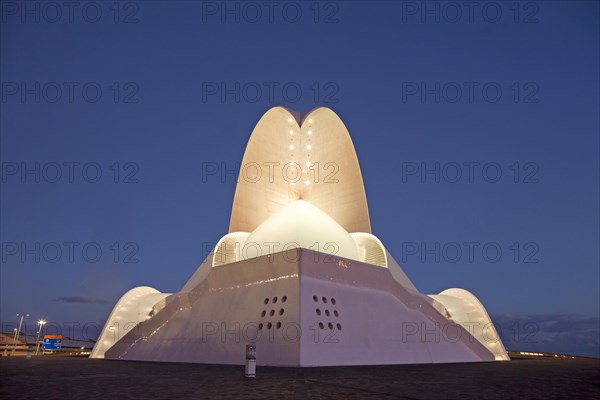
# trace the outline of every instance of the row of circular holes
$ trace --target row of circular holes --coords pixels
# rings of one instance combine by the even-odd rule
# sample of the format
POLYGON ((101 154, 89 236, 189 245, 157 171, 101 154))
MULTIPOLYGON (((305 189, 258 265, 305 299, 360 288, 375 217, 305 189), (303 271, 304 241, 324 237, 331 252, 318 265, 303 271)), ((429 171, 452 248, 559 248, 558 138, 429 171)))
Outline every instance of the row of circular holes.
MULTIPOLYGON (((339 317, 339 314, 337 310, 334 310, 333 312, 335 317, 339 317)), ((321 311, 318 307, 316 310, 316 314, 320 316, 321 315, 321 311)), ((328 316, 330 316, 330 311, 326 309, 325 311, 325 315, 328 316)))
MULTIPOLYGON (((277 322, 275 325, 277 329, 280 329, 282 325, 282 323, 281 322, 277 322)), ((267 329, 271 329, 273 326, 273 324, 269 322, 269 323, 266 324, 267 329)), ((261 330, 263 329, 264 325, 265 324, 261 323, 258 325, 258 329, 261 330)))
MULTIPOLYGON (((324 329, 324 324, 322 322, 318 322, 320 323, 318 324, 320 329, 324 329)), ((331 330, 333 330, 333 325, 330 321, 328 324, 328 328, 331 330)), ((337 330, 341 330, 342 328, 340 323, 338 323, 336 324, 337 330)))
MULTIPOLYGON (((266 324, 267 329, 271 329, 274 325, 270 322, 266 324)), ((277 322, 275 325, 276 328, 279 329, 281 328, 282 324, 281 322, 277 322)), ((330 323, 328 323, 328 328, 333 331, 333 325, 330 321, 330 323)), ((263 330, 264 324, 260 323, 258 327, 259 330, 263 330)), ((320 329, 324 329, 324 324, 321 322, 319 322, 319 327, 320 329)), ((337 323, 336 326, 338 330, 341 330, 342 328, 340 323, 337 323)))
MULTIPOLYGON (((326 297, 322 297, 322 302, 326 304, 327 304, 328 301, 326 297)), ((317 296, 315 296, 317 295, 313 296, 313 300, 316 302, 320 301, 319 300, 317 296)), ((336 303, 336 302, 335 298, 331 298, 331 302, 334 306, 336 303)))
MULTIPOLYGON (((282 324, 281 322, 277 322, 275 325, 277 329, 281 329, 282 324)), ((266 324, 267 329, 271 329, 274 325, 270 322, 266 324)), ((328 324, 328 328, 333 331, 333 325, 330 321, 328 324)), ((318 323, 320 329, 324 329, 324 324, 321 322, 318 323)), ((258 327, 259 330, 263 330, 264 324, 260 323, 258 327)), ((337 323, 336 326, 338 330, 341 330, 342 328, 340 323, 337 323)))
MULTIPOLYGON (((278 299, 278 297, 273 297, 271 301, 273 304, 277 303, 278 299)), ((287 301, 287 296, 283 296, 281 299, 281 302, 284 303, 287 301)), ((269 298, 265 298, 264 303, 265 305, 269 303, 269 298)))
MULTIPOLYGON (((272 309, 269 314, 270 316, 274 316, 276 310, 272 309)), ((264 309, 261 313, 261 317, 265 317, 266 316, 266 312, 264 309)), ((284 314, 284 309, 280 309, 279 312, 279 314, 280 316, 284 314)))
MULTIPOLYGON (((278 299, 278 297, 273 297, 271 301, 273 304, 277 303, 278 299)), ((287 301, 287 296, 283 296, 281 299, 281 302, 284 303, 287 301)), ((326 297, 322 297, 322 302, 326 304, 327 304, 328 301, 326 297)), ((314 301, 316 302, 320 301, 316 295, 312 297, 314 301)), ((269 298, 265 298, 264 303, 265 305, 269 303, 270 299, 269 298)), ((335 298, 331 298, 331 303, 335 306, 336 302, 335 298)))
MULTIPOLYGON (((270 322, 266 324, 267 329, 271 329, 274 325, 270 322)), ((277 303, 278 299, 278 297, 273 297, 271 301, 273 304, 277 303)), ((277 322, 275 326, 276 326, 277 329, 280 329, 282 325, 281 322, 277 322)), ((287 301, 287 296, 283 296, 281 299, 281 302, 284 303, 287 301)), ((272 309, 268 315, 273 316, 275 312, 276 311, 272 309)), ((260 331, 261 330, 262 330, 264 326, 261 322, 258 327, 260 331)), ((283 315, 284 311, 284 309, 280 309, 279 312, 279 316, 283 315)), ((265 298, 264 303, 265 305, 269 303, 269 298, 265 298)), ((267 312, 263 310, 261 314, 261 317, 265 317, 266 313, 267 312)))
MULTIPOLYGON (((273 297, 272 302, 273 304, 277 303, 278 299, 277 297, 273 297)), ((283 296, 281 300, 283 303, 287 301, 287 296, 283 296)), ((328 301, 326 297, 322 297, 322 302, 326 304, 328 301)), ((319 326, 320 329, 324 329, 324 324, 320 321, 319 326)), ((327 324, 329 329, 333 329, 333 325, 331 322, 327 324)), ((267 323, 267 329, 271 329, 273 323, 267 323)), ((277 322, 276 326, 279 330, 281 327, 281 322, 277 322)), ((331 298, 331 302, 334 306, 336 303, 335 298, 331 298)), ((266 311, 263 310, 260 317, 264 317, 266 315, 266 311)), ((319 300, 317 296, 313 296, 313 299, 316 303, 319 300)), ((264 299, 264 304, 269 304, 269 298, 264 299)), ((341 324, 337 323, 336 326, 338 330, 341 330, 341 324)), ((337 318, 339 315, 337 310, 334 310, 334 314, 337 318)), ((283 315, 284 310, 280 308, 279 315, 283 315)), ((330 314, 329 310, 325 310, 325 313, 328 317, 330 314)), ((262 329, 264 325, 261 322, 259 325, 259 329, 262 329)), ((316 310, 317 315, 321 315, 320 309, 316 310)), ((271 309, 270 316, 273 316, 275 311, 271 309)))
MULTIPOLYGON (((328 301, 326 297, 322 297, 321 299, 323 303, 327 304, 328 301)), ((320 301, 316 295, 312 297, 314 301, 316 302, 320 301)), ((319 327, 320 329, 324 329, 324 324, 321 322, 319 322, 319 327)), ((335 298, 331 298, 331 303, 335 306, 336 302, 335 298)), ((329 321, 328 326, 329 329, 333 329, 333 324, 329 321)), ((341 324, 337 322, 336 326, 338 330, 341 330, 341 324)), ((321 315, 321 310, 317 308, 316 311, 317 315, 321 315)), ((330 314, 329 310, 325 310, 326 317, 327 316, 331 315, 330 314)), ((334 310, 334 314, 337 318, 339 315, 337 311, 337 310, 334 310)))

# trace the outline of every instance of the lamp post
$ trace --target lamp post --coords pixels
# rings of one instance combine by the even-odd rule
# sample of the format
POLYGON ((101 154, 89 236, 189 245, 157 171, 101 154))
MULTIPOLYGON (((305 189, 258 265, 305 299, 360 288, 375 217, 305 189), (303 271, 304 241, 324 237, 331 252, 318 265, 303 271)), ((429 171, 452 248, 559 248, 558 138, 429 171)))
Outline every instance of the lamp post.
POLYGON ((39 340, 40 334, 42 330, 43 326, 46 322, 45 320, 41 319, 38 321, 39 327, 39 329, 37 333, 36 346, 36 350, 35 354, 37 355, 39 350, 40 343, 39 340))
POLYGON ((17 317, 21 316, 20 317, 20 321, 18 329, 13 342, 13 348, 16 348, 16 341, 19 336, 20 338, 20 333, 24 317, 28 317, 31 315, 29 314, 16 314, 17 317))

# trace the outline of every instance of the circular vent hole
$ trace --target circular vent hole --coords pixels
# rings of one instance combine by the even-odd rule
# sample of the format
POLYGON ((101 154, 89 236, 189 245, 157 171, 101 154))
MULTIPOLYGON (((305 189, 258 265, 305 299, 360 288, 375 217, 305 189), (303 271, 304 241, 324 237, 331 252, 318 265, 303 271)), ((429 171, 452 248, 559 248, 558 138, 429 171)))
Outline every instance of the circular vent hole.
POLYGON ((342 328, 340 323, 336 323, 338 324, 336 325, 338 330, 341 330, 342 328))
POLYGON ((284 309, 280 309, 279 312, 279 314, 280 316, 284 314, 284 309))
POLYGON ((333 325, 330 321, 330 323, 328 323, 328 327, 331 331, 333 329, 333 325))
POLYGON ((273 316, 275 312, 275 310, 271 310, 269 314, 271 316, 273 316))
POLYGON ((278 298, 276 297, 274 297, 272 301, 273 303, 277 303, 278 298))
POLYGON ((317 296, 313 296, 313 300, 316 302, 318 302, 318 297, 317 296))
POLYGON ((324 302, 326 305, 327 301, 327 298, 326 297, 322 297, 323 304, 324 302))
POLYGON ((272 327, 272 323, 269 322, 267 325, 267 329, 271 329, 272 327))
POLYGON ((281 322, 277 322, 277 326, 276 324, 277 329, 280 329, 282 325, 282 323, 281 322))
POLYGON ((264 301, 264 304, 268 304, 269 303, 269 299, 267 297, 264 301))
POLYGON ((258 325, 258 329, 261 330, 263 329, 263 323, 261 323, 258 325))
POLYGON ((319 328, 322 329, 324 329, 324 326, 322 322, 319 323, 319 328))
POLYGON ((331 302, 334 306, 336 303, 336 302, 335 298, 331 298, 331 302))
POLYGON ((339 316, 339 314, 337 310, 334 310, 334 316, 337 317, 339 316))
POLYGON ((266 312, 264 309, 261 313, 261 317, 265 317, 266 313, 266 312))
POLYGON ((283 296, 282 298, 282 302, 285 303, 287 300, 287 296, 283 296))
POLYGON ((317 315, 321 315, 321 310, 320 309, 316 309, 316 313, 317 315))
POLYGON ((325 314, 326 316, 330 316, 330 314, 329 310, 325 310, 325 314))

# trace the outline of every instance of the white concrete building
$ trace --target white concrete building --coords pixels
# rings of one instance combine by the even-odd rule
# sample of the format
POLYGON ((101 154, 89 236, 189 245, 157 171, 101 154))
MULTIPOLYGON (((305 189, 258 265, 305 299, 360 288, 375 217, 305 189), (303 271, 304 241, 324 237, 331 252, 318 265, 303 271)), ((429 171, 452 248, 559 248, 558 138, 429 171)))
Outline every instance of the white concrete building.
POLYGON ((250 137, 243 160, 232 209, 229 230, 178 294, 166 294, 145 286, 132 289, 120 299, 111 313, 92 353, 92 358, 231 364, 244 364, 245 344, 256 343, 258 365, 287 366, 318 366, 489 361, 509 359, 485 309, 475 296, 463 289, 448 289, 436 295, 421 294, 371 230, 366 197, 358 160, 348 132, 339 117, 328 108, 318 108, 301 117, 281 107, 274 107, 261 118, 250 137))

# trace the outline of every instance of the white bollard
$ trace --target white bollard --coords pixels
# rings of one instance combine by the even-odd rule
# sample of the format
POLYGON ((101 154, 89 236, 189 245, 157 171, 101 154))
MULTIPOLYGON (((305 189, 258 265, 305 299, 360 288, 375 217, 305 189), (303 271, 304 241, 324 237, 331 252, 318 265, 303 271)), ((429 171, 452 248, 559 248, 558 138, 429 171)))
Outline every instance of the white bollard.
POLYGON ((255 378, 256 372, 256 344, 246 344, 246 352, 245 375, 246 378, 255 378))

